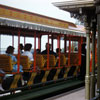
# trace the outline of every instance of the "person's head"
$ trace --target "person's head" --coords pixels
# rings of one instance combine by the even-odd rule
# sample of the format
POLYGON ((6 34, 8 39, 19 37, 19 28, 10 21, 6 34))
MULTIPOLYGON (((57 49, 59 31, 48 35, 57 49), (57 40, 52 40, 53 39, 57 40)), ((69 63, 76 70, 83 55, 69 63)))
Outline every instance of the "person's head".
MULTIPOLYGON (((46 43, 46 45, 45 46, 47 50, 48 47, 48 43, 46 43)), ((49 44, 49 51, 51 48, 51 44, 49 44)))
POLYGON ((24 50, 26 51, 30 51, 32 47, 32 44, 28 43, 26 44, 25 45, 24 50))
POLYGON ((20 50, 23 50, 24 48, 23 44, 19 44, 20 48, 20 50))
MULTIPOLYGON (((59 53, 59 48, 57 48, 56 51, 56 53, 59 53)), ((61 48, 60 51, 61 53, 61 48)))
POLYGON ((13 54, 14 50, 14 47, 12 46, 8 46, 6 50, 6 53, 9 54, 13 54))
POLYGON ((40 49, 36 49, 36 53, 39 54, 40 53, 40 49))

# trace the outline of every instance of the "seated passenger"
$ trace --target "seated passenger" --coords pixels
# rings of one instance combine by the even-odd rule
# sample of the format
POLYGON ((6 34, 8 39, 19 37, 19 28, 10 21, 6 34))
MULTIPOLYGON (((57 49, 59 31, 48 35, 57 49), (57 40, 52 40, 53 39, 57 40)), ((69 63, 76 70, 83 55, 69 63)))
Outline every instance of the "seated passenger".
POLYGON ((36 53, 38 54, 41 54, 40 49, 36 49, 36 53))
MULTIPOLYGON (((12 72, 17 72, 18 67, 17 64, 17 58, 13 55, 14 51, 14 47, 13 46, 9 46, 6 51, 6 54, 11 57, 11 58, 13 62, 14 63, 12 72)), ((23 72, 23 68, 20 64, 19 69, 20 70, 18 71, 23 72)))
POLYGON ((23 44, 19 44, 20 48, 20 54, 24 53, 23 52, 24 47, 23 44))
POLYGON ((34 49, 31 49, 30 53, 31 52, 33 55, 34 53, 34 49))
MULTIPOLYGON (((56 49, 57 59, 59 59, 59 48, 56 49)), ((61 50, 60 48, 60 52, 61 54, 61 50)))
MULTIPOLYGON (((49 44, 49 54, 51 54, 55 56, 56 57, 57 57, 56 53, 51 50, 51 44, 49 44)), ((47 54, 48 52, 48 44, 47 42, 45 46, 46 50, 42 51, 41 55, 42 54, 47 54)))
POLYGON ((30 50, 31 50, 32 46, 32 44, 28 43, 26 45, 25 43, 24 52, 23 51, 22 55, 28 56, 29 60, 31 61, 35 60, 33 58, 33 55, 30 50))
MULTIPOLYGON (((31 62, 30 61, 31 65, 31 68, 33 68, 33 62, 34 60, 32 52, 31 53, 32 44, 29 43, 25 44, 24 51, 25 52, 21 55, 29 56, 28 57, 31 62)), ((36 70, 39 71, 40 70, 38 66, 36 66, 36 70)))
MULTIPOLYGON (((56 54, 59 55, 59 48, 56 49, 56 54)), ((61 50, 60 48, 60 52, 61 54, 61 50)))

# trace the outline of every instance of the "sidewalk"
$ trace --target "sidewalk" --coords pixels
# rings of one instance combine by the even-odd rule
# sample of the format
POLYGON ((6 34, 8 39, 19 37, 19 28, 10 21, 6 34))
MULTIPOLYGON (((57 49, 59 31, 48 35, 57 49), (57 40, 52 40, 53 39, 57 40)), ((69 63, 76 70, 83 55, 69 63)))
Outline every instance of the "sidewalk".
POLYGON ((69 92, 64 93, 50 98, 44 100, 85 100, 85 88, 83 86, 82 88, 76 89, 69 92))

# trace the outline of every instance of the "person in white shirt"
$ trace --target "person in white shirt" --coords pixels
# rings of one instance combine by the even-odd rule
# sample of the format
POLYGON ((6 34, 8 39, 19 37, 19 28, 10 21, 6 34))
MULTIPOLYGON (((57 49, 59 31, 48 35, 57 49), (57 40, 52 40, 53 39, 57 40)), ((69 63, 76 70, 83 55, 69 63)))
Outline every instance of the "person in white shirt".
MULTIPOLYGON (((27 56, 28 56, 28 57, 31 62, 31 68, 33 68, 33 62, 34 60, 32 52, 31 53, 32 44, 28 43, 26 45, 25 43, 24 52, 22 55, 27 56)), ((36 66, 36 69, 38 73, 40 70, 38 66, 36 66)))
POLYGON ((28 43, 26 45, 25 43, 24 52, 23 51, 22 55, 28 56, 29 60, 31 61, 35 60, 33 58, 33 55, 30 50, 31 50, 32 46, 32 44, 28 43))

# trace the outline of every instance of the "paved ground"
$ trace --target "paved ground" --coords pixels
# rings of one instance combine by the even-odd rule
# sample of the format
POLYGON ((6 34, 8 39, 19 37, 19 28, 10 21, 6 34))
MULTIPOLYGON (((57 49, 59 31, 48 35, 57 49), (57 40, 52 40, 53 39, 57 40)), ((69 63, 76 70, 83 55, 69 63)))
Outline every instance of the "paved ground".
POLYGON ((82 88, 81 88, 74 90, 73 90, 69 92, 58 95, 44 100, 85 100, 85 90, 83 86, 82 88))

